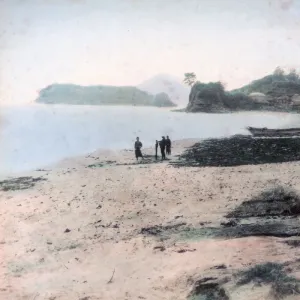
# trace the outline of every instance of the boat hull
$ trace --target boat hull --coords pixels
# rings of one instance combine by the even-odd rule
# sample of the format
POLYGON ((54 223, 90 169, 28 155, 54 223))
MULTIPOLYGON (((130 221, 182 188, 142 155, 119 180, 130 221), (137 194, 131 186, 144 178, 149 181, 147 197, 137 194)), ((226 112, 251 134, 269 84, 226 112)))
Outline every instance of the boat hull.
POLYGON ((299 136, 300 138, 300 128, 296 128, 280 129, 275 129, 261 128, 247 127, 247 128, 253 136, 258 137, 286 137, 299 136))

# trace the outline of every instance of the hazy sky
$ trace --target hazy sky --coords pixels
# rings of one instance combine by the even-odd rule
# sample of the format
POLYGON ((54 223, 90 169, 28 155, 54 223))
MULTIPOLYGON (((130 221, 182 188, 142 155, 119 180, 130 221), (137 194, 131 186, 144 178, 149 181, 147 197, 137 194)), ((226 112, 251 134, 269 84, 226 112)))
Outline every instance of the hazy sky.
POLYGON ((128 85, 135 85, 159 73, 168 73, 180 77, 186 72, 195 72, 200 81, 224 81, 229 89, 237 87, 272 71, 277 66, 300 68, 300 0, 137 0, 4 0, 0 1, 0 102, 5 103, 17 103, 35 100, 38 90, 54 82, 62 83, 128 85))

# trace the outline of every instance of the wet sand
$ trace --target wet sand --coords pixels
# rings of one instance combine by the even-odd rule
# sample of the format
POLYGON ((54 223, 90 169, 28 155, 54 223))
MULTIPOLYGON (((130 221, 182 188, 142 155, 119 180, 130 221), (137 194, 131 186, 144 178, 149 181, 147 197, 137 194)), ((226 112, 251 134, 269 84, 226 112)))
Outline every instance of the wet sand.
MULTIPOLYGON (((0 273, 0 299, 46 299, 51 300, 66 299, 120 299, 183 300, 187 298, 199 278, 213 277, 219 279, 227 278, 224 288, 231 299, 272 299, 269 285, 255 286, 251 284, 239 287, 233 275, 238 271, 260 263, 268 262, 289 263, 293 276, 300 278, 299 248, 284 243, 288 238, 269 237, 219 238, 194 238, 184 239, 174 235, 169 237, 143 234, 143 228, 154 226, 176 226, 181 223, 191 228, 202 226, 218 226, 225 220, 224 216, 253 195, 275 185, 291 186, 300 193, 300 162, 229 167, 187 167, 175 168, 167 162, 136 164, 133 151, 100 151, 84 157, 68 159, 54 166, 21 175, 45 178, 28 189, 0 191, 1 230, 0 241, 1 264, 0 273)), ((176 160, 177 156, 196 141, 176 141, 171 159, 176 160)), ((299 299, 299 295, 293 295, 285 299, 299 299)), ((145 154, 152 155, 152 149, 145 149, 145 154)))

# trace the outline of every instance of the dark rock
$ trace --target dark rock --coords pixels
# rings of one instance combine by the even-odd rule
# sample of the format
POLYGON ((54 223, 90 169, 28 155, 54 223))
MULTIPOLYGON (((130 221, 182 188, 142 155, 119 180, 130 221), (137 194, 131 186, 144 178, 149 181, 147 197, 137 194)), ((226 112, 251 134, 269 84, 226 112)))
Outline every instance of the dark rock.
POLYGON ((65 233, 69 233, 71 230, 67 228, 64 232, 65 233))

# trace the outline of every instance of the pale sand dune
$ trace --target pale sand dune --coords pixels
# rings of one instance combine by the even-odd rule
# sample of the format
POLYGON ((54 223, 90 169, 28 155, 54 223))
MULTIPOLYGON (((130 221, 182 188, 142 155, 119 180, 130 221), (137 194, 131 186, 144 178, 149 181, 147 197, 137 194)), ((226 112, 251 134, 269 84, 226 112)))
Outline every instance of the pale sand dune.
MULTIPOLYGON (((140 234, 140 228, 154 225, 183 222, 194 225, 204 222, 219 225, 225 214, 250 196, 276 183, 292 186, 300 192, 300 163, 293 163, 227 168, 174 168, 167 163, 114 166, 106 165, 100 168, 86 168, 89 164, 106 160, 130 163, 135 161, 132 152, 124 151, 118 153, 101 151, 88 157, 65 160, 48 171, 33 172, 29 175, 42 176, 49 181, 37 183, 34 188, 21 191, 0 192, 1 229, 0 244, 1 261, 0 276, 0 299, 49 299, 85 299, 116 299, 185 300, 191 290, 193 281, 200 277, 231 275, 237 270, 257 263, 270 261, 279 262, 294 261, 299 255, 298 250, 282 243, 280 238, 268 237, 253 237, 227 240, 209 239, 194 241, 159 240, 153 237, 146 237, 140 234), (228 267, 224 270, 211 270, 210 268, 222 264, 228 267), (157 246, 164 246, 165 250, 153 249, 157 246), (114 271, 112 282, 108 283, 114 271), (181 249, 188 250, 179 254, 181 249)), ((255 300, 270 299, 268 285, 255 288, 251 285, 236 288, 233 282, 228 282, 226 287, 233 300, 248 299, 255 300)), ((194 140, 175 142, 174 154, 179 153, 194 140)), ((300 299, 292 296, 285 299, 300 299)), ((153 152, 147 148, 146 153, 153 152)))

